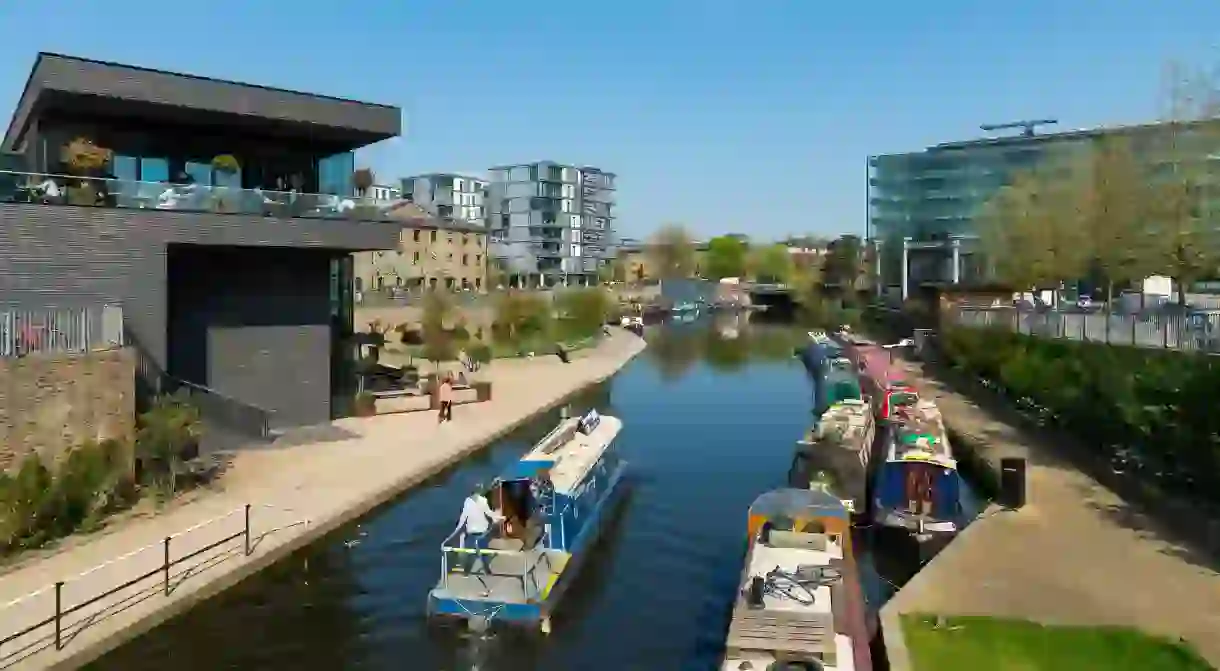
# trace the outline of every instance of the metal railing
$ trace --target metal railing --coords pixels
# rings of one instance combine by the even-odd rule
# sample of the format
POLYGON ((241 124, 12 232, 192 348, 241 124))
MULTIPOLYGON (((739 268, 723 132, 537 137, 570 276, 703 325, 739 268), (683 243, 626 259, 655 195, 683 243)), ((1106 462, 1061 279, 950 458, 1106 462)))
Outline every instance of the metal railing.
POLYGON ((364 221, 392 221, 387 215, 387 208, 379 207, 364 199, 345 195, 321 194, 197 184, 181 184, 98 177, 87 177, 56 174, 0 171, 0 202, 88 206, 129 209, 240 214, 285 218, 313 218, 364 221))
MULTIPOLYGON (((280 510, 291 514, 295 511, 267 504, 247 504, 241 507, 166 537, 160 542, 144 546, 91 568, 72 577, 60 580, 0 605, 0 613, 31 602, 41 596, 53 595, 53 606, 48 609, 50 613, 0 639, 0 665, 6 666, 13 663, 13 656, 34 654, 53 643, 56 650, 63 650, 70 629, 79 632, 106 615, 116 605, 104 606, 72 623, 65 619, 108 598, 154 578, 159 578, 158 591, 168 597, 173 593, 172 569, 226 544, 241 539, 243 556, 248 557, 253 554, 258 540, 270 534, 310 523, 309 519, 301 519, 263 532, 256 537, 251 532, 251 514, 254 507, 280 510), (161 549, 160 563, 153 568, 146 569, 111 588, 91 595, 70 606, 65 603, 64 592, 66 586, 112 567, 120 566, 146 552, 155 549, 161 549), (239 514, 243 515, 243 528, 188 552, 177 558, 172 557, 172 542, 239 514), (14 651, 5 650, 14 641, 37 633, 44 629, 52 629, 14 651)), ((179 574, 179 584, 191 575, 188 569, 179 574)))
POLYGON ((504 577, 516 577, 521 581, 523 594, 529 599, 540 597, 541 589, 537 574, 544 561, 549 572, 551 566, 545 540, 539 540, 544 549, 536 553, 523 550, 502 550, 487 548, 469 548, 458 545, 450 545, 463 531, 459 529, 451 533, 442 543, 441 551, 442 559, 442 586, 447 587, 450 574, 449 554, 474 555, 466 560, 472 562, 478 561, 481 556, 486 555, 493 558, 497 556, 521 557, 521 569, 519 574, 486 574, 504 577))
POLYGON ((122 347, 124 343, 122 307, 115 305, 103 305, 81 308, 55 308, 29 309, 0 307, 0 357, 12 357, 38 353, 78 353, 122 347))
POLYGON ((946 311, 943 316, 948 321, 962 326, 1004 328, 1020 333, 1045 338, 1093 342, 1149 348, 1209 352, 1220 352, 1220 313, 1197 312, 1188 314, 1156 313, 1130 314, 1108 314, 1096 312, 1021 311, 1011 308, 960 308, 946 311))
POLYGON ((233 430, 243 435, 264 440, 270 438, 273 411, 233 398, 208 387, 165 375, 162 388, 163 392, 182 394, 197 408, 203 421, 233 430))

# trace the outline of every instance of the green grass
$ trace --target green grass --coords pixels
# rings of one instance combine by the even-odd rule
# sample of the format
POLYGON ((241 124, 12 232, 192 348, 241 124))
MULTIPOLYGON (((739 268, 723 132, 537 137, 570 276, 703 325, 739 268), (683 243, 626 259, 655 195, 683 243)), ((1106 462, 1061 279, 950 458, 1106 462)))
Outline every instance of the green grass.
POLYGON ((1030 622, 980 617, 946 617, 946 627, 935 630, 936 616, 902 615, 904 635, 915 671, 1216 671, 1189 647, 1130 629, 1115 627, 1067 627, 1045 626, 1030 622))

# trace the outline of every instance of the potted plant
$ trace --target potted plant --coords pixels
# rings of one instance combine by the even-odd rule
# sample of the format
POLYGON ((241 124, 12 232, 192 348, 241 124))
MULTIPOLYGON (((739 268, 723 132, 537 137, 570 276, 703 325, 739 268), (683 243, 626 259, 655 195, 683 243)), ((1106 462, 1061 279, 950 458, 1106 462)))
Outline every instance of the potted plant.
POLYGON ((68 199, 71 204, 86 205, 96 205, 98 190, 93 183, 95 177, 111 162, 113 152, 101 147, 86 137, 77 137, 64 146, 61 151, 61 160, 68 168, 72 175, 82 178, 77 185, 69 189, 68 199))
MULTIPOLYGON (((224 187, 229 184, 229 179, 240 171, 240 165, 236 158, 228 154, 216 155, 212 160, 211 166, 214 173, 219 176, 223 176, 227 179, 221 180, 213 180, 217 182, 223 182, 224 187)), ((224 212, 226 209, 226 203, 223 190, 216 192, 216 194, 213 205, 215 210, 224 212)))
POLYGON ((376 397, 372 394, 368 392, 362 392, 355 397, 353 409, 355 416, 362 417, 367 417, 377 415, 376 402, 376 397))

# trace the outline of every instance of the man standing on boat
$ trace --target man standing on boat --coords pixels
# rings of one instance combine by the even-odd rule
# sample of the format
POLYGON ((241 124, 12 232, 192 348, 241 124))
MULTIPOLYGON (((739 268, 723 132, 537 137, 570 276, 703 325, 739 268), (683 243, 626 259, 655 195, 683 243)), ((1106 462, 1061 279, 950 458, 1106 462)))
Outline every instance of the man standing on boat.
MULTIPOLYGON (((464 502, 462 512, 455 532, 460 530, 462 534, 459 545, 472 551, 464 557, 463 568, 464 575, 470 575, 476 556, 482 561, 484 574, 491 575, 491 559, 484 551, 487 547, 491 536, 491 524, 504 521, 504 516, 490 507, 484 495, 484 488, 480 483, 464 502)), ((479 574, 478 578, 484 589, 483 596, 488 596, 490 592, 488 585, 483 576, 479 574)))

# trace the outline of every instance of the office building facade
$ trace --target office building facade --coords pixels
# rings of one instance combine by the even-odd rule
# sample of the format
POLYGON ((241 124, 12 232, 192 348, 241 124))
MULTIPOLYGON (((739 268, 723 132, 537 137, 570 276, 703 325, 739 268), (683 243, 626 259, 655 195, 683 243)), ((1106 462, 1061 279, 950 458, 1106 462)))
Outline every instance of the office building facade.
POLYGON ((601 267, 612 255, 616 175, 598 168, 559 164, 549 161, 491 168, 488 192, 488 223, 491 253, 512 286, 553 286, 559 284, 594 284, 601 267))
MULTIPOLYGON (((1169 161, 1164 151, 1171 128, 1165 123, 1042 134, 1028 132, 1018 135, 939 144, 919 152, 869 157, 869 202, 867 238, 877 246, 876 261, 880 287, 907 299, 918 286, 985 283, 988 269, 979 248, 978 219, 987 203, 1018 174, 1042 164, 1085 165, 1102 139, 1123 135, 1139 161, 1169 161)), ((1176 132, 1188 152, 1204 157, 1214 150, 1215 132, 1192 134, 1198 123, 1176 132)))
POLYGON ((443 220, 455 220, 470 224, 484 225, 486 217, 485 200, 488 185, 487 180, 480 177, 450 173, 436 173, 403 178, 402 183, 402 195, 432 215, 443 220))

